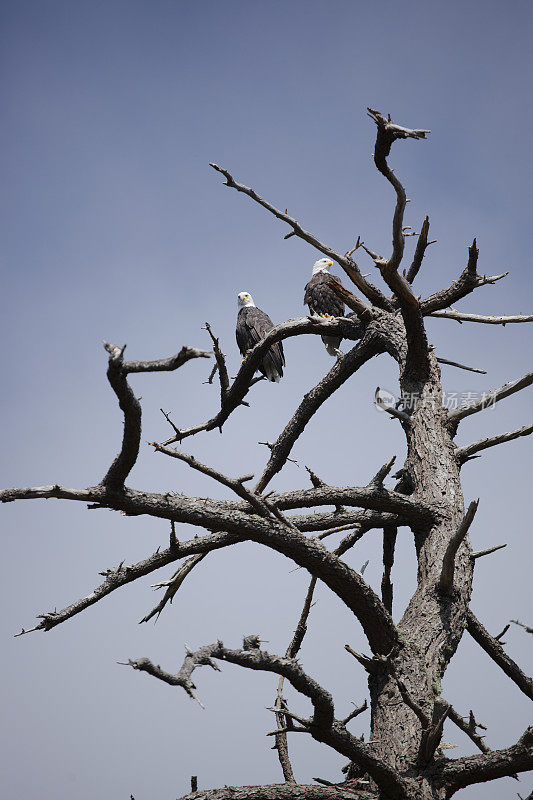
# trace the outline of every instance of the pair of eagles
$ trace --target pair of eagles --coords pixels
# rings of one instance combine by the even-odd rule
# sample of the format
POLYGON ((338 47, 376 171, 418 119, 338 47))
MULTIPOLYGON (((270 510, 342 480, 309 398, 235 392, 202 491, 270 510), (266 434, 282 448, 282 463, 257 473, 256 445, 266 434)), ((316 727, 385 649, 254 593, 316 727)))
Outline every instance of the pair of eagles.
MULTIPOLYGON (((304 303, 308 305, 311 314, 329 317, 339 317, 344 315, 344 305, 327 283, 332 279, 340 283, 337 277, 328 275, 334 261, 323 258, 315 262, 312 272, 312 277, 305 287, 304 303)), ((238 294, 238 312, 236 330, 236 337, 239 350, 244 357, 274 326, 269 316, 255 305, 252 297, 247 291, 238 294)), ((272 345, 258 367, 261 373, 270 381, 278 382, 282 376, 285 362, 282 344, 280 340, 272 345)), ((329 354, 333 356, 341 355, 339 348, 341 337, 331 337, 323 336, 322 339, 329 354)))

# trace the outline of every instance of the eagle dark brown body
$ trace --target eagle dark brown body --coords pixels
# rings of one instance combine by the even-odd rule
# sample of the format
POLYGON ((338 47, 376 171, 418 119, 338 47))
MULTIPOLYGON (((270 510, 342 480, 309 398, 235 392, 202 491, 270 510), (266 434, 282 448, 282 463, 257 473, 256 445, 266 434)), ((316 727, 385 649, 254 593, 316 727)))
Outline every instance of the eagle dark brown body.
MULTIPOLYGON (((342 285, 339 279, 325 271, 315 273, 305 287, 304 303, 307 304, 311 313, 321 316, 330 317, 339 317, 344 315, 344 303, 337 296, 330 286, 331 281, 335 281, 340 285, 342 285)), ((339 348, 342 338, 323 336, 322 339, 326 347, 327 352, 333 356, 339 355, 339 348)))
MULTIPOLYGON (((237 343, 243 358, 274 326, 269 316, 256 306, 245 306, 240 309, 237 316, 236 335, 237 343)), ((282 342, 276 342, 269 349, 259 366, 261 372, 269 381, 278 382, 283 375, 283 367, 285 363, 282 342)))

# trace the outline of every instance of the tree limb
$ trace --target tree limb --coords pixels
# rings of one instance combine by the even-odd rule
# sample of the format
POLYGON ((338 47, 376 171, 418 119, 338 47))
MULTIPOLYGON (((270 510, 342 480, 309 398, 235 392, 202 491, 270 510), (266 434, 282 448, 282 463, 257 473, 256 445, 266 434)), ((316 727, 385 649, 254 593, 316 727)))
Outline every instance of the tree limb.
POLYGON ((533 628, 530 627, 518 620, 511 620, 512 623, 523 628, 527 633, 532 634, 533 634, 533 628))
MULTIPOLYGON (((54 487, 41 487, 37 489, 7 490, 0 492, 0 501, 8 502, 18 498, 57 497, 97 502, 99 506, 123 511, 129 515, 148 514, 152 516, 199 525, 218 533, 187 543, 181 543, 179 551, 182 556, 219 549, 239 541, 250 540, 269 547, 283 554, 318 577, 338 595, 359 619, 373 649, 378 652, 388 652, 398 641, 398 633, 390 616, 379 599, 358 573, 332 554, 316 539, 310 539, 292 527, 233 509, 221 501, 214 502, 182 496, 162 495, 139 492, 126 488, 121 492, 108 492, 102 485, 80 492, 54 487)), ((331 493, 332 488, 305 490, 302 495, 310 495, 310 503, 324 504, 321 493, 331 493), (312 492, 319 492, 313 500, 312 492)), ((58 624, 54 613, 47 615, 39 627, 48 630, 58 624)), ((375 495, 385 494, 385 505, 404 503, 410 499, 400 496, 397 501, 386 492, 374 492, 375 495)), ((369 497, 369 503, 381 505, 381 499, 369 497)), ((357 489, 356 494, 367 496, 373 493, 357 489)))
POLYGON ((322 786, 287 783, 259 786, 227 786, 223 788, 204 790, 183 796, 178 800, 375 800, 375 794, 353 787, 347 784, 346 788, 337 785, 333 786, 322 786))
POLYGON ((471 456, 480 451, 497 445, 511 441, 520 437, 527 436, 533 433, 533 423, 513 431, 479 440, 456 450, 456 455, 461 464, 466 462, 471 456))
POLYGON ((420 743, 418 761, 420 765, 428 764, 433 758, 435 752, 441 741, 443 728, 445 720, 449 714, 450 706, 443 698, 438 697, 434 700, 432 715, 431 719, 427 728, 423 730, 420 743))
POLYGON ((477 734, 476 729, 479 725, 475 721, 471 712, 469 723, 466 723, 464 719, 451 705, 448 712, 448 718, 462 731, 470 738, 483 753, 489 752, 490 748, 485 744, 481 735, 477 734))
POLYGON ((235 379, 224 396, 224 402, 220 409, 214 417, 200 424, 187 428, 177 430, 176 435, 167 440, 163 444, 168 445, 203 431, 210 431, 214 429, 221 429, 230 415, 240 406, 254 382, 254 375, 265 355, 273 343, 298 335, 332 335, 339 334, 346 339, 357 340, 363 335, 363 328, 357 319, 343 317, 331 320, 320 317, 292 319, 275 327, 247 354, 235 379))
MULTIPOLYGON (((289 758, 287 738, 286 722, 287 718, 285 714, 286 704, 282 696, 284 677, 280 676, 278 684, 277 694, 275 702, 277 729, 275 744, 285 780, 290 783, 295 781, 291 763, 289 758)), ((294 659, 298 653, 307 631, 307 622, 317 581, 317 577, 313 576, 310 582, 300 617, 292 639, 285 653, 285 657, 294 659)))
POLYGON ((481 551, 474 552, 471 557, 473 561, 479 558, 497 551, 506 547, 508 544, 502 544, 500 545, 494 546, 481 551))
POLYGON ((405 277, 408 283, 412 284, 421 267, 425 252, 428 246, 433 243, 428 241, 428 236, 430 224, 428 215, 426 216, 419 235, 413 259, 405 277))
POLYGON ((159 604, 140 621, 140 623, 148 622, 152 617, 156 616, 156 622, 167 603, 172 603, 174 597, 186 578, 197 564, 207 555, 203 553, 191 557, 185 561, 169 580, 156 584, 151 588, 160 588, 167 587, 164 595, 159 604))
MULTIPOLYGON (((291 764, 289 758, 285 725, 286 717, 282 710, 284 706, 282 695, 284 677, 281 677, 279 681, 276 702, 276 707, 281 710, 276 712, 278 731, 276 738, 276 746, 283 772, 286 781, 294 780, 291 764)), ((286 657, 295 658, 300 648, 307 631, 307 622, 316 585, 317 579, 314 575, 310 582, 299 621, 295 630, 293 638, 286 652, 286 657)), ((366 528, 362 523, 351 537, 346 537, 334 551, 335 555, 342 555, 358 540, 366 528)), ((388 463, 382 466, 370 483, 375 486, 382 487, 384 478, 388 475, 395 461, 395 456, 388 463)), ((361 707, 355 709, 341 724, 345 725, 368 707, 366 700, 361 707)), ((307 467, 313 484, 316 488, 327 485, 307 467)), ((319 538, 322 539, 331 533, 343 530, 346 526, 339 526, 321 534, 319 538)), ((393 610, 388 607, 383 599, 384 605, 391 614, 393 610)))
POLYGON ((434 775, 437 782, 446 787, 448 797, 464 787, 525 771, 533 768, 533 728, 529 727, 515 745, 505 749, 491 751, 482 755, 476 755, 446 762, 435 770, 434 775))
POLYGON ((453 586, 453 582, 455 566, 455 557, 460 546, 467 534, 478 507, 479 499, 471 502, 461 522, 453 536, 449 540, 443 559, 441 573, 437 587, 440 594, 448 594, 451 590, 453 586))
POLYGON ((307 675, 295 660, 274 655, 256 648, 248 650, 229 650, 219 641, 214 644, 205 646, 195 653, 189 652, 182 668, 176 676, 166 672, 146 658, 130 660, 129 664, 135 669, 144 671, 172 685, 181 685, 190 696, 196 698, 191 677, 192 672, 197 665, 206 664, 213 666, 213 659, 218 659, 251 669, 272 672, 287 678, 296 690, 310 699, 313 705, 313 716, 309 723, 309 731, 315 740, 323 742, 362 766, 391 798, 399 798, 405 795, 405 785, 403 780, 392 768, 375 756, 371 748, 349 733, 343 725, 335 720, 332 696, 313 679, 307 675))
POLYGON ((226 177, 225 185, 247 195, 277 218, 286 223, 293 229, 293 234, 302 239, 329 258, 337 262, 344 270, 353 282, 368 299, 377 306, 383 308, 390 308, 390 304, 385 296, 362 276, 358 267, 351 257, 341 255, 323 243, 312 234, 302 228, 297 220, 280 211, 262 198, 252 189, 236 181, 228 171, 214 163, 210 163, 211 167, 226 177))
POLYGON ((172 371, 180 367, 190 359, 201 357, 209 357, 209 353, 188 346, 183 347, 178 354, 170 358, 156 361, 147 361, 124 362, 123 358, 125 347, 120 348, 104 341, 104 346, 109 354, 107 375, 109 382, 119 401, 119 405, 124 414, 124 431, 121 449, 102 480, 102 484, 112 490, 120 490, 124 485, 125 480, 135 464, 139 451, 141 432, 141 421, 142 413, 140 404, 127 381, 127 374, 137 372, 172 371))
POLYGON ((397 535, 397 527, 391 526, 386 526, 383 531, 383 564, 384 568, 381 585, 382 602, 390 614, 392 614, 393 598, 393 586, 391 580, 391 572, 394 561, 394 552, 397 535))
POLYGON ((368 108, 369 115, 377 125, 377 136, 374 151, 374 161, 378 169, 391 184, 395 190, 397 199, 393 220, 393 251, 391 257, 387 260, 373 258, 388 286, 398 298, 403 309, 408 311, 409 307, 418 309, 419 303, 411 288, 409 283, 398 271, 403 255, 405 240, 403 230, 403 219, 406 203, 406 193, 402 184, 388 165, 386 160, 394 139, 403 138, 425 139, 428 131, 407 129, 397 125, 385 117, 378 111, 368 108))
POLYGON ((321 531, 328 530, 332 533, 363 523, 368 524, 368 529, 377 528, 382 528, 387 525, 401 526, 410 524, 405 517, 395 514, 376 512, 367 510, 361 511, 350 510, 339 514, 335 511, 326 513, 317 513, 306 515, 292 515, 290 519, 300 531, 321 531))
MULTIPOLYGON (((389 512, 409 520, 413 523, 430 524, 438 514, 438 510, 414 497, 377 486, 372 483, 365 487, 336 487, 328 486, 285 492, 276 493, 270 496, 282 510, 325 505, 359 506, 363 508, 383 512, 389 512)), ((336 514, 332 519, 338 519, 340 525, 343 521, 342 514, 336 514)), ((241 508, 241 504, 234 503, 232 507, 241 508)))
POLYGON ((224 403, 226 395, 229 389, 229 378, 226 365, 225 357, 220 348, 219 344, 219 340, 213 333, 209 323, 205 322, 205 327, 213 343, 213 350, 218 370, 221 396, 221 408, 224 403))
POLYGON ((505 277, 508 272, 495 276, 482 276, 477 273, 477 264, 479 252, 477 245, 475 238, 472 244, 469 248, 469 255, 467 265, 458 279, 447 288, 439 291, 425 299, 420 303, 422 314, 426 316, 442 309, 447 309, 459 300, 472 292, 477 288, 489 284, 493 284, 505 277))
POLYGON ((193 456, 159 444, 153 441, 150 445, 154 447, 156 451, 185 462, 194 469, 212 478, 223 485, 231 489, 240 497, 244 500, 248 502, 257 513, 264 517, 274 516, 285 524, 293 527, 291 523, 274 507, 263 498, 257 495, 245 487, 244 483, 253 478, 253 474, 240 477, 236 479, 229 478, 217 470, 201 463, 193 456))
POLYGON ((334 276, 329 276, 328 285, 333 292, 357 315, 362 322, 368 322, 373 318, 373 314, 371 308, 359 298, 342 285, 334 276))
POLYGON ((449 413, 449 418, 451 423, 455 424, 467 417, 492 406, 496 403, 533 384, 533 372, 529 372, 517 380, 509 382, 498 388, 483 394, 479 401, 464 404, 455 410, 449 413))
POLYGON ((109 382, 119 401, 119 405, 124 415, 124 431, 121 449, 108 470, 101 483, 110 489, 117 490, 124 486, 124 482, 135 464, 139 452, 141 432, 141 407, 126 379, 126 373, 123 369, 123 355, 125 347, 121 348, 105 342, 104 346, 109 354, 107 375, 109 382))
POLYGON ((492 637, 471 611, 467 610, 467 629, 470 634, 482 648, 517 686, 526 695, 533 700, 533 679, 524 674, 515 662, 505 653, 501 644, 496 638, 492 637))
POLYGON ((295 442, 320 406, 365 363, 378 353, 382 351, 382 347, 375 336, 364 336, 358 344, 349 351, 346 355, 339 359, 329 372, 312 390, 305 395, 298 408, 273 445, 270 458, 260 479, 254 488, 257 493, 262 493, 270 481, 283 467, 290 453, 295 442))
POLYGON ((450 309, 448 310, 442 310, 431 312, 429 316, 437 318, 451 319, 460 322, 471 322, 498 325, 504 326, 508 324, 527 322, 533 322, 533 315, 522 315, 522 314, 511 316, 492 316, 464 313, 450 309))
POLYGON ((173 371, 180 367, 188 361, 195 358, 211 358, 211 354, 207 351, 202 350, 188 346, 183 346, 179 352, 175 355, 166 359, 155 360, 151 361, 129 361, 123 363, 122 368, 126 374, 144 372, 173 371))

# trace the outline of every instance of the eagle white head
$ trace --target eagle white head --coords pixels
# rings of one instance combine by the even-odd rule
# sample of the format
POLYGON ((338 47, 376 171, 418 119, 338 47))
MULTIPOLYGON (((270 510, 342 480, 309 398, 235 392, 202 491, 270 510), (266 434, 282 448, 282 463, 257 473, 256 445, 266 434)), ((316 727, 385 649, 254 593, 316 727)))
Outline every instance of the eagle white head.
POLYGON ((238 308, 240 309, 246 307, 255 307, 255 304, 251 295, 247 292, 240 292, 238 295, 238 308))
POLYGON ((329 273, 331 268, 333 265, 333 261, 326 258, 322 258, 314 263, 312 271, 312 276, 322 272, 325 273, 329 273))

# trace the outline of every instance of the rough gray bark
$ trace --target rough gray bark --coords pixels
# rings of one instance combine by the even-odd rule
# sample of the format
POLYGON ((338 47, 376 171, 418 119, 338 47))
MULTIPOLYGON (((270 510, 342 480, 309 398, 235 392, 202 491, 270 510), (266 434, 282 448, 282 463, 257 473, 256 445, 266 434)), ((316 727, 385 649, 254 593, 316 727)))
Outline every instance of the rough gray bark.
POLYGON ((401 127, 373 109, 368 111, 378 128, 373 161, 395 192, 390 258, 375 253, 358 239, 353 250, 342 256, 216 164, 227 186, 245 194, 291 228, 288 236, 297 236, 340 264, 364 300, 342 286, 336 290, 353 313, 340 319, 300 318, 277 325, 249 353, 232 383, 219 342, 206 322, 214 353, 220 389, 220 407, 212 418, 188 428, 179 428, 165 415, 174 433, 165 443, 151 443, 158 453, 180 460, 235 492, 232 501, 139 491, 124 485, 137 459, 141 438, 141 406, 128 383, 129 374, 178 369, 190 359, 210 355, 186 346, 173 358, 147 362, 124 362, 124 348, 106 344, 109 355, 108 379, 124 414, 124 432, 121 449, 99 484, 85 489, 70 489, 56 485, 2 490, 0 501, 52 498, 73 500, 134 515, 144 514, 169 520, 171 528, 169 547, 129 566, 106 570, 103 582, 93 592, 61 610, 44 614, 35 629, 50 630, 129 582, 187 557, 170 579, 157 585, 166 590, 162 600, 142 621, 161 613, 189 574, 206 554, 248 540, 278 551, 309 572, 312 580, 295 634, 283 657, 261 650, 258 636, 246 636, 241 650, 228 649, 220 641, 188 652, 182 667, 175 675, 143 658, 131 659, 128 665, 197 697, 191 673, 200 665, 218 669, 217 661, 226 660, 245 668, 272 672, 280 677, 274 702, 276 747, 286 783, 278 785, 197 790, 182 800, 224 800, 231 797, 251 800, 355 798, 365 800, 446 800, 465 786, 533 768, 533 731, 529 728, 515 745, 492 752, 478 733, 473 713, 467 723, 441 695, 441 680, 466 630, 528 697, 532 697, 532 682, 506 654, 500 642, 488 633, 469 610, 475 559, 498 548, 473 554, 467 536, 478 503, 473 501, 465 515, 460 476, 461 465, 477 451, 533 433, 533 424, 459 448, 453 442, 461 420, 533 384, 533 372, 496 390, 480 400, 449 413, 443 406, 439 362, 427 340, 424 316, 499 324, 533 321, 533 316, 485 317, 445 309, 480 287, 505 277, 479 275, 477 240, 470 246, 467 264, 455 282, 425 299, 416 296, 411 285, 422 265, 428 245, 429 219, 424 220, 410 268, 403 275, 405 188, 386 160, 396 139, 425 139, 428 131, 401 127), (282 469, 316 411, 371 358, 385 352, 397 363, 400 395, 413 401, 387 410, 404 431, 408 451, 395 490, 383 486, 395 459, 384 465, 365 487, 331 487, 309 470, 313 487, 280 493, 264 492, 272 478, 282 469), (253 489, 245 486, 254 476, 230 477, 169 446, 201 431, 220 430, 230 415, 238 411, 256 380, 253 375, 272 343, 298 335, 341 335, 353 345, 304 398, 273 444, 263 472, 253 489), (369 674, 372 745, 362 743, 346 730, 349 720, 366 709, 366 702, 343 721, 336 718, 332 697, 295 658, 306 632, 314 587, 319 579, 353 612, 366 634, 371 655, 358 654, 347 644, 346 648, 369 674), (304 732, 349 759, 348 779, 335 785, 306 786, 296 783, 290 761, 289 735, 304 732), (417 587, 398 626, 392 620, 394 546, 399 526, 412 529, 418 562, 417 587), (383 575, 381 599, 341 557, 373 527, 383 531, 383 575), (445 719, 450 718, 482 752, 464 759, 446 759, 439 749, 445 719), (304 719, 292 713, 281 696, 284 679, 311 701, 314 716, 304 719), (359 247, 371 256, 391 296, 367 281, 352 257, 359 247), (175 524, 186 523, 200 527, 202 533, 189 541, 177 542, 175 524), (331 551, 323 540, 350 526, 351 532, 331 551), (333 510, 305 513, 309 509, 326 506, 333 510))

